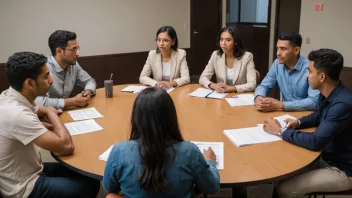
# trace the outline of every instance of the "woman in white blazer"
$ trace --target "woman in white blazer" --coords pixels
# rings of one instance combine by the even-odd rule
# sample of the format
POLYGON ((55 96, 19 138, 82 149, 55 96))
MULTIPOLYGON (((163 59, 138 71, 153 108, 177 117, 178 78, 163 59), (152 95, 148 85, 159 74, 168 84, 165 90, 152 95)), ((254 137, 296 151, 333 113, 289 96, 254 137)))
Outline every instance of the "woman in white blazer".
POLYGON ((254 91, 256 86, 256 72, 253 60, 253 55, 245 50, 243 43, 238 30, 232 26, 227 26, 221 30, 217 39, 217 50, 212 53, 211 57, 202 74, 198 82, 205 87, 213 89, 220 93, 229 92, 237 92, 254 91), (210 81, 215 72, 217 81, 216 83, 210 81))
POLYGON ((187 64, 186 57, 186 53, 183 49, 178 49, 178 41, 176 31, 170 26, 164 26, 157 31, 155 40, 157 44, 157 49, 150 51, 146 62, 140 75, 139 79, 140 83, 159 87, 165 89, 172 87, 183 86, 181 85, 189 84, 190 80, 189 71, 187 64), (149 77, 152 73, 153 78, 149 77))

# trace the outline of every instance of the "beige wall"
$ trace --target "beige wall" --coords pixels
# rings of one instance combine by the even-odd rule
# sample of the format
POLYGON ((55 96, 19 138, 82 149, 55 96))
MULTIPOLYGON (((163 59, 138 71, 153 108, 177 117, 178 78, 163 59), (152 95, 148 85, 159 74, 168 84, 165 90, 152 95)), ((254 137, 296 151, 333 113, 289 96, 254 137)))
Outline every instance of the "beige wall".
POLYGON ((59 1, 49 0, 0 0, 0 63, 6 62, 9 56, 15 52, 24 50, 42 53, 46 55, 50 54, 49 48, 47 44, 49 35, 57 29, 64 29, 76 32, 78 36, 78 41, 81 47, 81 56, 109 54, 144 51, 147 51, 155 48, 155 44, 154 40, 157 29, 164 25, 171 25, 176 29, 179 39, 179 48, 190 48, 190 37, 189 33, 190 17, 190 4, 189 0, 85 0, 63 0, 59 1))
POLYGON ((322 48, 331 48, 337 50, 344 56, 345 66, 352 67, 352 58, 351 54, 352 38, 351 39, 352 31, 352 9, 352 0, 302 0, 300 27, 300 32, 303 38, 302 51, 303 55, 307 56, 311 50, 322 48), (323 3, 323 11, 315 11, 315 3, 323 3), (306 44, 307 38, 310 38, 310 44, 306 44))

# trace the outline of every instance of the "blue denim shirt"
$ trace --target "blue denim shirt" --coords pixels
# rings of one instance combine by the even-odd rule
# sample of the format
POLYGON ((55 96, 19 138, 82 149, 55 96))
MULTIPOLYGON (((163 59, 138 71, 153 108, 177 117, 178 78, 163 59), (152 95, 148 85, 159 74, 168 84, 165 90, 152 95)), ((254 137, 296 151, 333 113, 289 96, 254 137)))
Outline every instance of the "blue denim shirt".
POLYGON ((319 90, 312 90, 309 86, 307 75, 308 70, 308 66, 309 60, 305 57, 300 56, 294 69, 290 71, 284 64, 279 64, 277 58, 273 63, 268 73, 259 86, 255 89, 255 99, 258 95, 262 96, 266 96, 271 89, 272 89, 277 83, 279 87, 282 94, 282 100, 284 104, 285 111, 296 111, 311 110, 315 110, 317 106, 317 102, 319 95, 319 90))
POLYGON ((199 149, 196 145, 190 142, 181 142, 173 144, 173 145, 176 150, 176 155, 174 161, 170 164, 165 173, 165 178, 168 182, 168 186, 162 193, 156 194, 149 193, 140 188, 138 180, 143 168, 143 166, 136 141, 125 141, 114 145, 107 162, 103 179, 103 186, 106 191, 110 193, 116 193, 122 190, 125 198, 136 198, 134 197, 155 198, 159 197, 162 198, 190 198, 194 196, 194 191, 195 185, 202 193, 212 194, 216 193, 220 187, 220 177, 214 161, 206 161, 199 149))
POLYGON ((337 167, 345 172, 348 176, 352 176, 352 107, 352 92, 341 83, 339 83, 326 99, 322 94, 319 98, 319 108, 313 113, 307 116, 300 118, 301 123, 300 128, 304 128, 317 127, 314 133, 307 133, 299 131, 295 129, 286 129, 282 135, 283 139, 296 145, 312 150, 317 151, 322 149, 322 158, 330 164, 337 167))

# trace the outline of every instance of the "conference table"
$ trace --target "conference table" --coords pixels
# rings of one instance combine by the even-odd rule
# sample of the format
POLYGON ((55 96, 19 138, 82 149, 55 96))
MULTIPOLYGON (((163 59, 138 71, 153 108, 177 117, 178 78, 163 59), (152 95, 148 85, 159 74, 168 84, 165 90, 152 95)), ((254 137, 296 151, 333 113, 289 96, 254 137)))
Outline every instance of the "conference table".
MULTIPOLYGON (((169 93, 173 100, 176 107, 180 129, 184 139, 187 141, 224 142, 224 170, 219 170, 221 183, 221 187, 235 189, 258 184, 271 183, 275 181, 289 177, 303 171, 315 162, 319 158, 320 152, 315 152, 296 146, 285 141, 278 141, 267 143, 238 147, 229 140, 223 133, 223 129, 234 129, 250 127, 254 127, 262 123, 266 119, 287 114, 298 118, 312 113, 308 111, 300 112, 272 112, 266 113, 257 111, 254 105, 231 107, 225 99, 220 99, 200 98, 188 96, 188 94, 194 91, 202 86, 196 84, 190 84, 185 86, 179 87, 169 93)), ((133 104, 138 94, 122 92, 120 91, 128 85, 117 85, 113 87, 113 98, 105 98, 105 88, 98 89, 87 108, 94 107, 105 117, 94 119, 104 129, 100 131, 78 135, 72 137, 76 149, 73 155, 65 156, 57 156, 53 155, 59 162, 68 168, 84 175, 101 180, 103 176, 106 162, 98 159, 99 156, 111 146, 121 141, 128 140, 131 128, 130 123, 133 104)), ((66 111, 59 117, 63 123, 74 122, 66 111)), ((233 92, 225 97, 230 97, 234 95, 233 92)), ((309 132, 315 129, 308 129, 309 132)))

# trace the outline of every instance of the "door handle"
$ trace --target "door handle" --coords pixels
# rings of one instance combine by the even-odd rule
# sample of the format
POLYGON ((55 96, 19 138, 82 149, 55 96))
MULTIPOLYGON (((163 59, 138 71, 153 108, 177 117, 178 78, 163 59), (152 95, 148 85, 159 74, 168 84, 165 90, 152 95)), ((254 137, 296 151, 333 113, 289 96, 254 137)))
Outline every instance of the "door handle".
POLYGON ((194 36, 198 34, 200 33, 195 30, 193 32, 193 34, 194 36))

